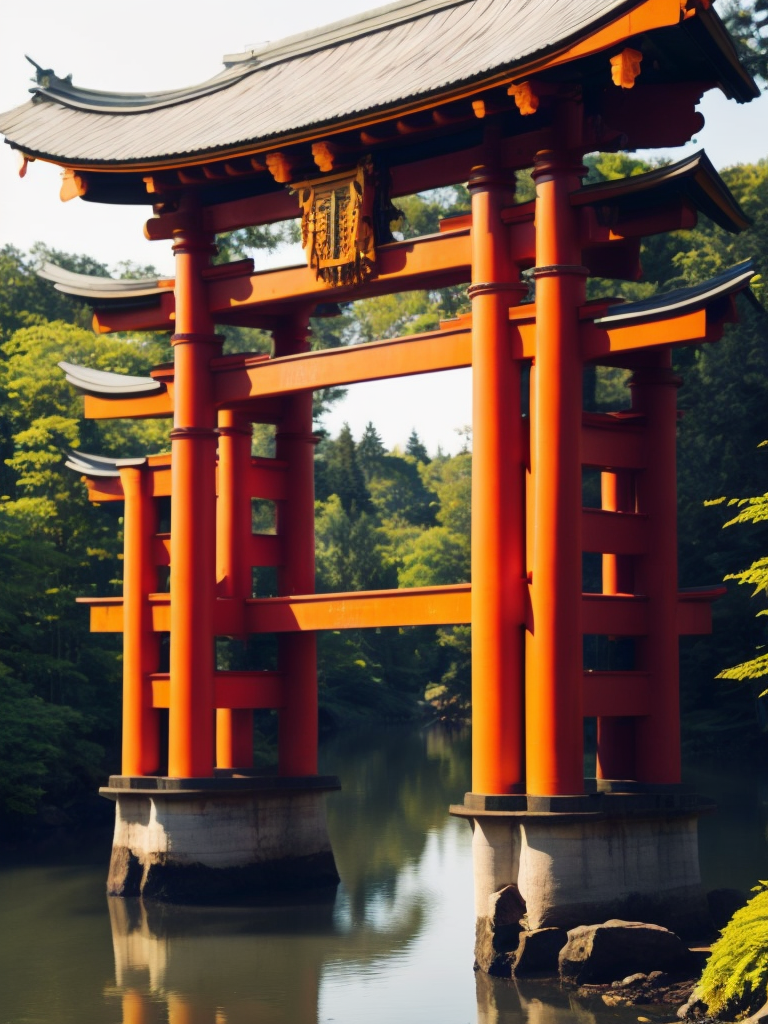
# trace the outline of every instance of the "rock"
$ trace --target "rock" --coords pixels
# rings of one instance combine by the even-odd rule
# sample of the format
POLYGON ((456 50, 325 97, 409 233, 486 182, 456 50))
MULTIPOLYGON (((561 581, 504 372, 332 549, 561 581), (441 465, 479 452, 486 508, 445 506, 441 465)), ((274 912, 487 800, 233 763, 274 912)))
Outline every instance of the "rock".
POLYGON ((689 951, 676 934, 660 926, 638 922, 629 922, 613 919, 602 924, 581 926, 568 932, 568 942, 559 954, 559 967, 561 980, 575 984, 612 982, 637 972, 648 973, 655 970, 680 971, 690 964, 689 951))
POLYGON ((647 984, 653 987, 662 987, 668 985, 670 981, 669 975, 662 971, 657 970, 649 973, 646 978, 646 984, 647 984))
POLYGON ((558 970, 558 958, 560 950, 564 947, 567 941, 567 931, 557 928, 544 928, 530 931, 520 931, 518 947, 513 956, 511 972, 514 977, 528 976, 534 974, 545 974, 556 975, 558 970))
POLYGON ((622 988, 637 984, 646 982, 649 976, 641 973, 635 973, 637 974, 630 975, 620 980, 614 981, 612 983, 612 988, 622 988))
POLYGON ((718 931, 724 928, 734 913, 746 904, 748 900, 748 894, 741 890, 733 888, 722 888, 709 891, 706 896, 709 912, 714 926, 718 931))
POLYGON ((761 1008, 744 1021, 744 1024, 766 1024, 768 1021, 768 1000, 761 1008))
POLYGON ((649 996, 645 992, 631 993, 613 992, 607 992, 602 995, 602 1000, 605 1005, 610 1006, 644 1005, 651 1001, 649 996))
POLYGON ((490 895, 488 903, 489 912, 487 917, 476 919, 475 952, 475 969, 495 976, 510 977, 514 958, 513 954, 518 945, 521 928, 520 921, 525 912, 525 904, 516 886, 510 885, 490 895))
POLYGON ((694 988, 687 1001, 678 1008, 676 1015, 681 1020, 692 1020, 708 1016, 708 1006, 698 995, 696 988, 694 988))

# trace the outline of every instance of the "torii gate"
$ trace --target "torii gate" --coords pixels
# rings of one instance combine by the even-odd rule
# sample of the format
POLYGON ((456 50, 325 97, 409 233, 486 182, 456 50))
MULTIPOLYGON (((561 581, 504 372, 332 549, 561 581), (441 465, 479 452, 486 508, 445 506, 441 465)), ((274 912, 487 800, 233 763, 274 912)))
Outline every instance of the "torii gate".
POLYGON ((63 199, 155 204, 146 236, 174 241, 174 281, 101 281, 47 269, 59 288, 92 300, 97 331, 171 330, 175 359, 146 378, 123 378, 65 364, 90 417, 172 416, 171 455, 125 460, 73 453, 69 464, 85 476, 92 499, 125 501, 124 597, 89 600, 92 629, 124 632, 123 771, 104 792, 118 803, 110 892, 206 900, 242 886, 328 884, 337 879, 324 825, 321 796, 336 780, 317 776, 316 630, 472 622, 473 782, 459 813, 473 821, 480 962, 488 970, 495 954, 494 894, 512 884, 524 897, 529 928, 603 920, 641 902, 646 919, 693 926, 703 915, 696 847, 697 800, 679 789, 678 635, 709 631, 712 592, 678 592, 676 573, 676 378, 670 361, 673 345, 717 341, 753 271, 748 262, 703 285, 632 303, 585 298, 588 275, 636 279, 643 236, 693 226, 700 211, 733 232, 749 223, 703 154, 637 177, 582 187, 584 152, 682 144, 702 125, 694 104, 714 84, 743 103, 757 94, 708 0, 604 0, 588 8, 575 0, 532 22, 522 1, 416 0, 228 59, 223 74, 196 89, 161 95, 104 97, 45 73, 34 103, 0 117, 0 128, 26 159, 49 159, 64 167, 63 199), (312 390, 463 366, 473 370, 472 584, 368 593, 314 595, 312 390), (469 281, 472 313, 428 333, 341 350, 310 352, 307 323, 317 304, 469 281), (300 215, 308 266, 254 273, 252 261, 210 266, 216 233, 300 215), (437 235, 399 242, 388 234, 392 197, 468 181, 472 214, 443 222, 437 235), (275 632, 281 643, 278 672, 215 672, 214 637, 275 632), (630 369, 631 406, 623 413, 600 415, 582 411, 582 368, 593 363, 630 369), (279 709, 279 776, 260 777, 251 772, 251 715, 254 708, 279 709), (628 672, 583 671, 584 634, 635 637, 635 667, 628 672), (273 333, 274 355, 223 355, 215 324, 259 326, 273 333), (300 114, 264 101, 287 77, 312 83, 300 114), (277 536, 251 535, 251 500, 257 496, 277 503, 277 536), (598 718, 598 780, 584 785, 583 717, 598 718), (251 458, 252 422, 276 423, 276 459, 251 458), (279 596, 253 598, 250 568, 277 565, 279 596), (602 509, 581 509, 583 467, 602 471, 602 509), (582 555, 602 553, 602 592, 582 594, 582 555), (536 201, 514 204, 514 171, 533 166, 536 201), (382 55, 405 31, 411 43, 394 80, 382 55), (157 498, 172 501, 171 534, 158 534, 157 498), (168 765, 160 765, 159 714, 168 707, 168 765), (529 418, 521 416, 522 370, 532 362, 529 418), (160 671, 159 633, 170 633, 170 672, 160 671), (157 593, 157 566, 170 564, 170 593, 157 593), (537 288, 531 303, 520 274, 531 267, 537 288))

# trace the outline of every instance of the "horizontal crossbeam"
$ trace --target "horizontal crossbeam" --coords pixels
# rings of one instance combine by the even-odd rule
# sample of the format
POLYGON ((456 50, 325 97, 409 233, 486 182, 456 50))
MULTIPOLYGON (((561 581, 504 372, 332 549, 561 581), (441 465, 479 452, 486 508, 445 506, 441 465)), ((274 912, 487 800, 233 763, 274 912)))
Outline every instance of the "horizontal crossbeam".
MULTIPOLYGON (((435 625, 467 624, 471 622, 471 583, 456 585, 368 592, 308 595, 252 599, 246 601, 245 630, 255 634, 290 632, 435 625)), ((642 636, 647 633, 648 599, 627 595, 582 594, 583 633, 589 635, 642 636)), ((711 632, 711 601, 721 595, 722 589, 680 592, 678 600, 678 631, 685 635, 711 632)), ((78 602, 90 607, 92 632, 121 632, 123 628, 122 597, 79 598, 78 602)), ((236 620, 242 605, 230 599, 219 599, 215 602, 214 627, 216 635, 232 635, 243 628, 236 620)), ((149 596, 153 631, 164 632, 170 631, 170 594, 162 593, 149 596)), ((514 621, 524 625, 524 590, 521 582, 520 609, 514 621)))

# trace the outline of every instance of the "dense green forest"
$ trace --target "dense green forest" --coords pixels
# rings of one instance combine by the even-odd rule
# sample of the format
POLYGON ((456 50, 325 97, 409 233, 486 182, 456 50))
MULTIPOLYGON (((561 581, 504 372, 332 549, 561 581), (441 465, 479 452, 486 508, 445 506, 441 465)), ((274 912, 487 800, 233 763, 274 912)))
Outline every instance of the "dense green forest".
MULTIPOLYGON (((7 247, 0 252, 0 803, 0 815, 16 823, 32 819, 41 806, 67 807, 97 785, 119 763, 120 637, 89 635, 86 611, 74 603, 77 596, 120 593, 121 523, 119 505, 89 506, 80 480, 63 467, 62 447, 119 455, 161 451, 168 445, 166 421, 89 423, 82 418, 82 402, 54 368, 59 359, 137 375, 169 357, 167 336, 104 337, 90 331, 90 311, 37 277, 34 270, 47 258, 73 270, 104 274, 110 271, 87 257, 35 247, 29 254, 7 247)), ((340 392, 316 395, 319 443, 316 463, 317 585, 323 591, 419 586, 469 581, 471 438, 457 455, 427 451, 414 430, 401 449, 387 451, 373 423, 356 439, 347 427, 334 438, 322 432, 322 415, 340 392)), ((764 494, 768 475, 768 449, 757 447, 768 435, 768 317, 759 309, 740 299, 740 319, 718 344, 677 351, 677 366, 685 381, 679 437, 680 581, 683 586, 715 584, 767 550, 764 522, 720 532, 730 510, 704 504, 711 498, 764 494)), ((422 628, 329 632, 320 638, 321 725, 332 730, 369 716, 392 721, 423 717, 461 718, 469 713, 470 628, 422 628)), ((762 743, 759 681, 715 679, 718 672, 755 654, 766 630, 748 589, 735 586, 715 607, 715 635, 682 641, 684 727, 688 749, 739 754, 762 743)), ((590 282, 595 292, 638 297, 703 280, 748 256, 755 256, 761 274, 753 288, 760 298, 768 265, 768 160, 722 172, 755 227, 741 236, 731 236, 702 218, 697 229, 650 239, 643 249, 644 280, 640 283, 590 282)), ((359 301, 343 309, 340 316, 312 322, 315 347, 355 344, 425 330, 469 307, 464 288, 359 301)), ((457 187, 399 201, 404 217, 399 229, 409 236, 436 230, 439 218, 467 210, 467 191, 457 187)), ((621 372, 598 369, 585 379, 586 405, 599 411, 623 407, 629 400, 621 372)), ((638 173, 648 166, 624 154, 589 157, 590 181, 638 173)), ((221 239, 220 260, 286 237, 259 231, 221 239)), ((255 331, 226 330, 228 350, 268 349, 269 338, 255 331)), ((269 453, 270 433, 260 428, 254 437, 259 451, 269 453)), ((111 271, 126 277, 148 270, 124 265, 111 271)), ((519 198, 530 196, 530 178, 520 175, 519 198)), ((270 582, 265 573, 256 586, 269 593, 270 582)))

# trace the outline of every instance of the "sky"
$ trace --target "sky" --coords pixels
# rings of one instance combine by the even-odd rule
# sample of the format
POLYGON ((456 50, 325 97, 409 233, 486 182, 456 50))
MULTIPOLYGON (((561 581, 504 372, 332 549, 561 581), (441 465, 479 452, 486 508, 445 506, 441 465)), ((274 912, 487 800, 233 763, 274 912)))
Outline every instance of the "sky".
MULTIPOLYGON (((376 0, 339 0, 323 5, 303 0, 279 3, 256 0, 220 0, 215 4, 198 0, 130 0, 79 0, 75 5, 52 0, 4 4, 0 37, 0 111, 25 103, 32 70, 24 54, 63 77, 72 72, 75 84, 107 91, 152 91, 198 84, 221 70, 221 56, 376 7, 376 0)), ((38 240, 53 248, 88 254, 111 267, 124 260, 153 265, 163 274, 173 275, 170 243, 145 241, 141 227, 151 212, 149 207, 110 207, 73 200, 65 204, 59 201, 59 168, 36 161, 22 180, 17 175, 16 154, 4 145, 0 149, 0 246, 12 244, 25 251, 38 240)), ((355 385, 323 423, 334 434, 346 420, 358 439, 367 421, 373 421, 387 446, 403 445, 414 427, 433 453, 439 444, 445 452, 456 452, 464 442, 457 431, 471 422, 471 371, 458 370, 434 375, 355 385)), ((703 146, 717 168, 768 158, 768 96, 741 106, 714 90, 700 104, 707 123, 699 136, 685 147, 663 152, 675 160, 703 146)), ((277 263, 291 263, 303 258, 300 250, 278 254, 277 263)))

